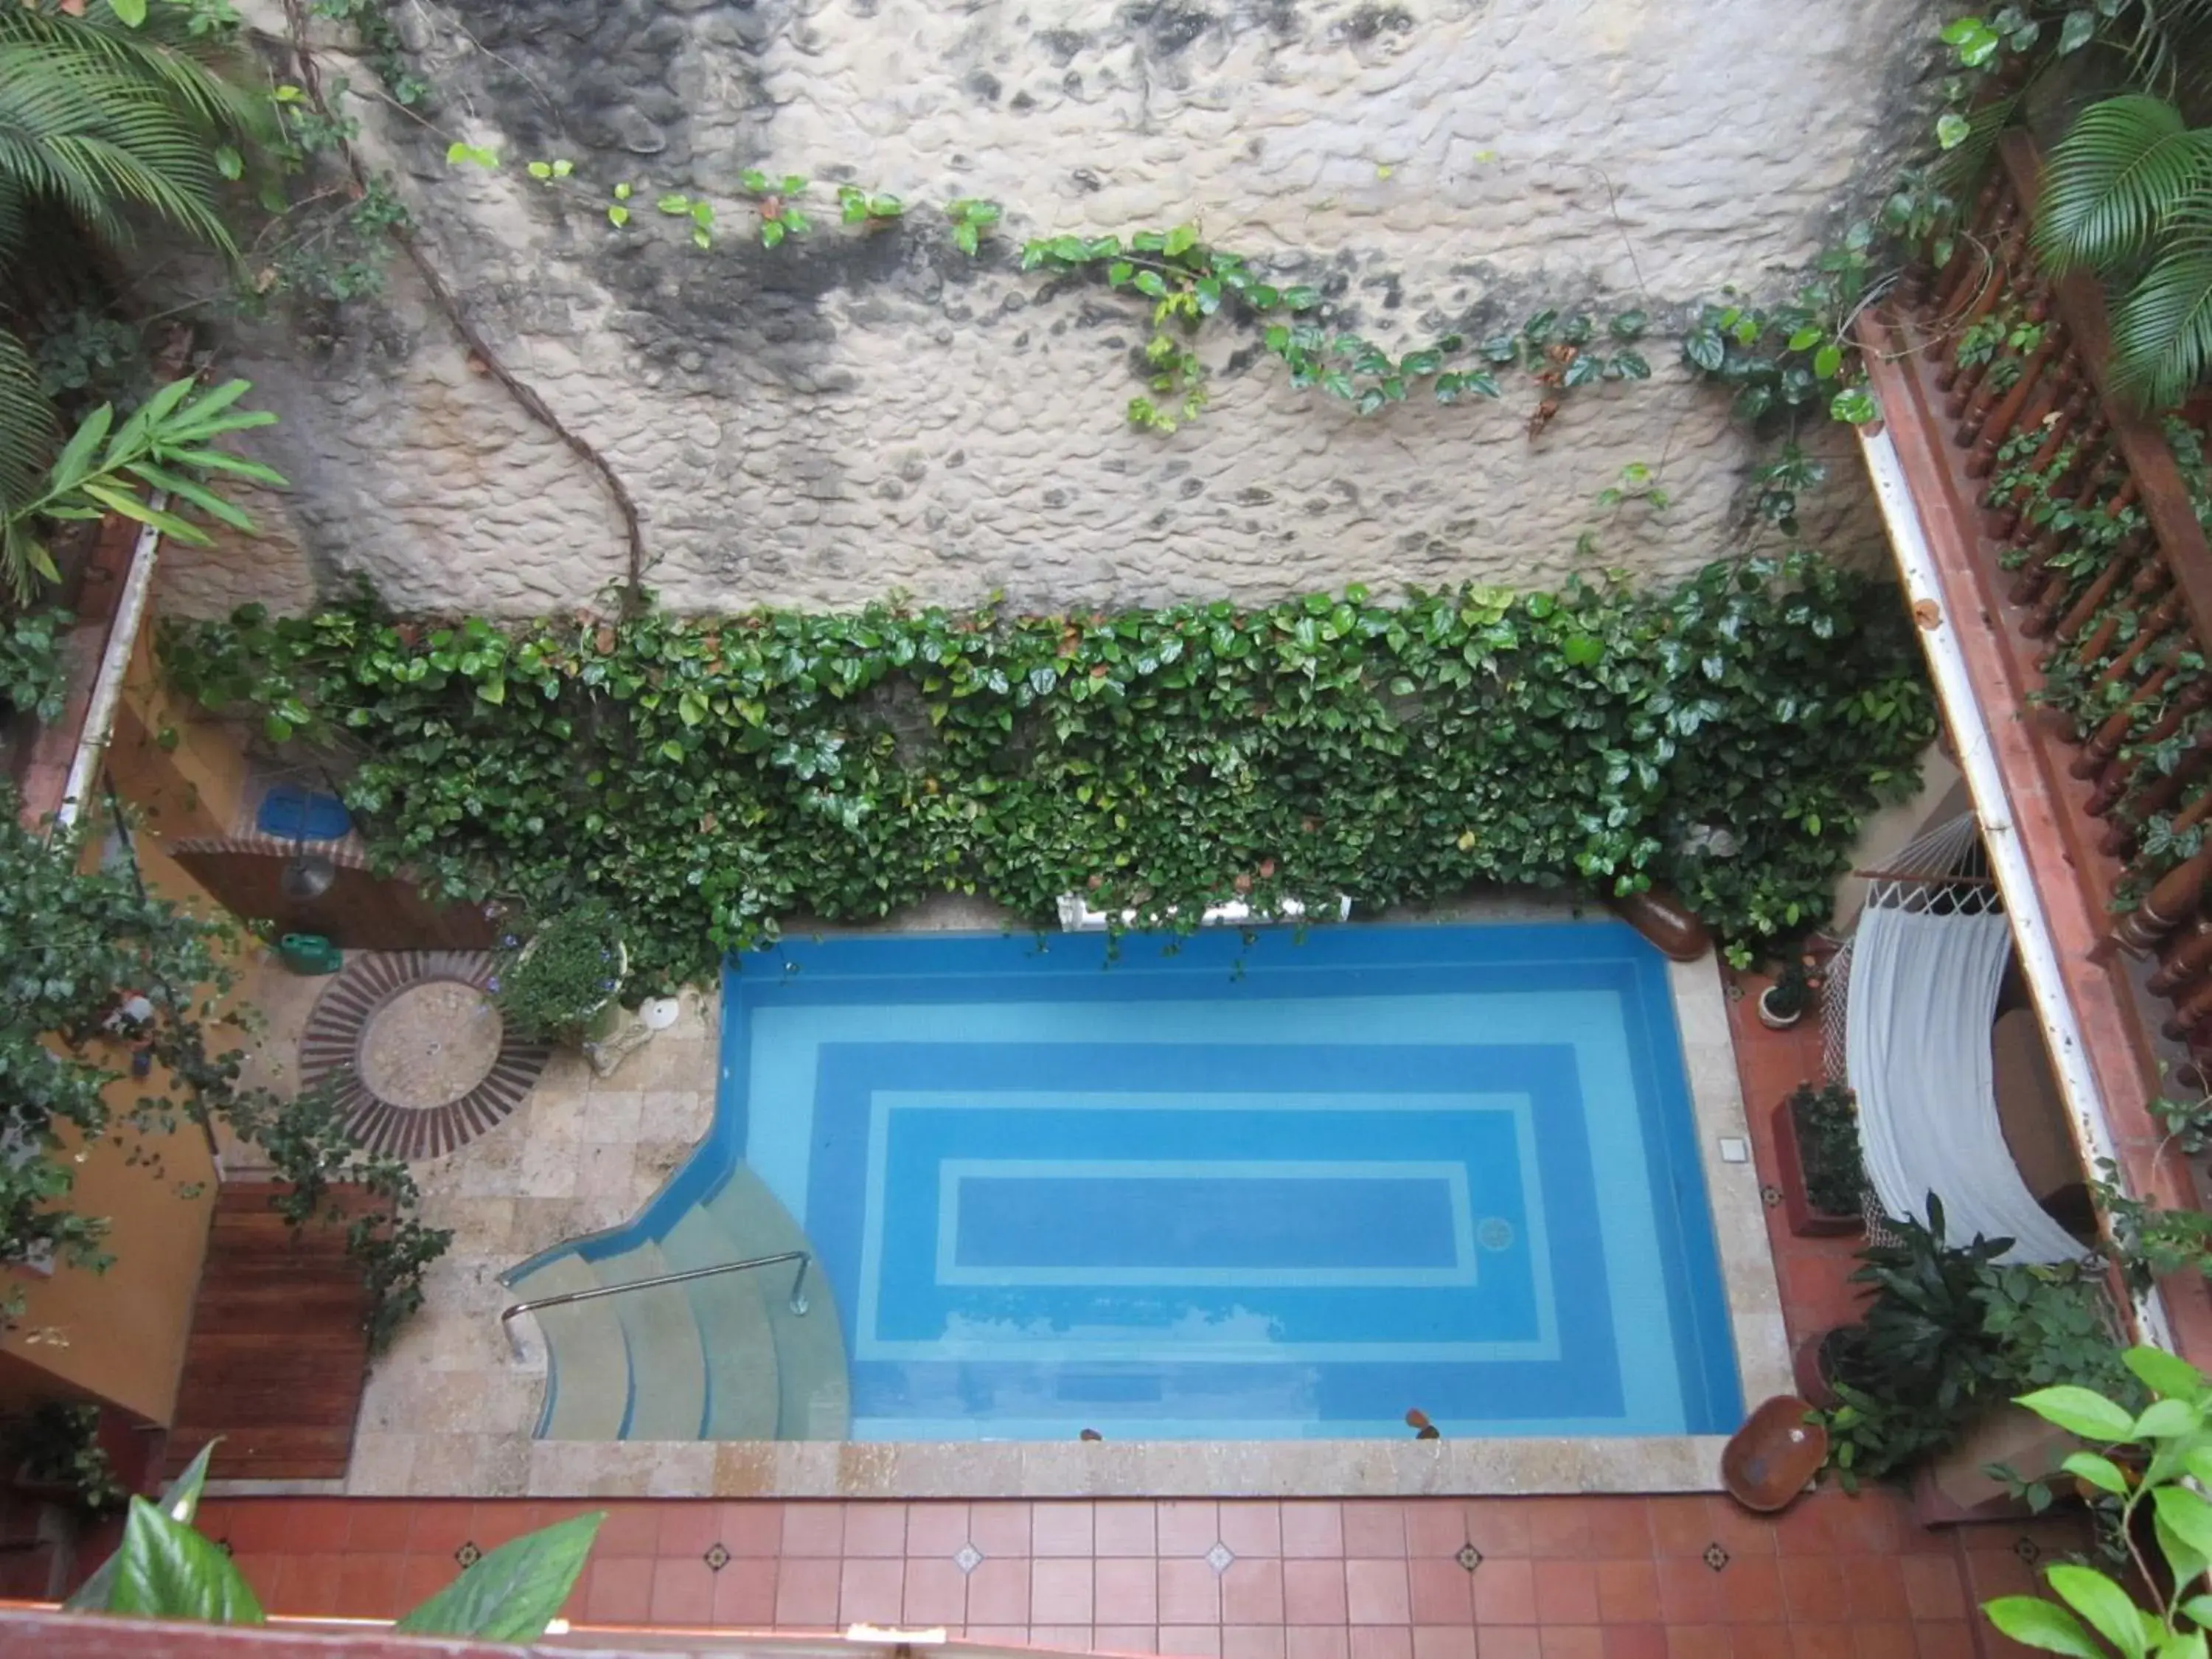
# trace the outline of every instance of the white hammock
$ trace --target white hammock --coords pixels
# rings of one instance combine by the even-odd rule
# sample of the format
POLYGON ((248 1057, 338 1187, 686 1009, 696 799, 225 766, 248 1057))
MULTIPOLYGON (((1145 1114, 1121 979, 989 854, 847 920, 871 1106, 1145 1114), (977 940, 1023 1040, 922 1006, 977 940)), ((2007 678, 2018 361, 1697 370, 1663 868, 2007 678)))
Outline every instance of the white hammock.
MULTIPOLYGON (((1942 1200, 1948 1241, 1960 1244, 1976 1236, 2014 1240, 2007 1261, 2052 1262, 2079 1258, 2086 1248, 2046 1214, 2022 1181, 2002 1130, 1995 1098, 1991 1036, 1997 998, 2011 948, 2010 927, 1992 884, 1957 871, 1970 854, 1954 824, 1905 849, 1925 862, 1901 861, 1908 870, 1935 865, 1942 873, 1877 878, 1858 924, 1850 951, 1845 1024, 1846 1076, 1856 1096, 1865 1172, 1883 1209, 1891 1216, 1924 1218, 1930 1192, 1942 1200), (1928 855, 1954 850, 1959 857, 1945 861, 1928 855)), ((1971 819, 1963 821, 1965 842, 1974 842, 1971 819)))

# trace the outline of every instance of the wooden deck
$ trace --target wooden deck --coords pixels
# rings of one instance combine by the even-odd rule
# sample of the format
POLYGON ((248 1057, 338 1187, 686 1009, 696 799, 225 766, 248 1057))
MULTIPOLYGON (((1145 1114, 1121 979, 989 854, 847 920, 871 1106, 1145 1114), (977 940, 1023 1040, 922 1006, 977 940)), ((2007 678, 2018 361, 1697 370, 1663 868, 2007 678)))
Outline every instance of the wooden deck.
POLYGON ((210 1472, 221 1479, 306 1480, 343 1478, 346 1473, 366 1372, 365 1299, 358 1268, 345 1254, 343 1228, 313 1224, 295 1235, 268 1205, 269 1186, 256 1183, 226 1186, 217 1204, 186 1353, 175 1423, 169 1436, 168 1472, 176 1473, 210 1438, 222 1437, 210 1472))

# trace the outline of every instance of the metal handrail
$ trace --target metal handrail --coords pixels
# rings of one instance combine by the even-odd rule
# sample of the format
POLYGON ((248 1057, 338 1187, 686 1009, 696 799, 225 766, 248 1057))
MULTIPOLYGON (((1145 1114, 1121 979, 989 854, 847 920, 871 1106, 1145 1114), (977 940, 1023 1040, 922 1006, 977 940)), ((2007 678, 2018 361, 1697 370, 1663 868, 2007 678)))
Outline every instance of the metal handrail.
POLYGON ((803 1289, 811 1252, 793 1250, 745 1260, 716 1264, 634 1280, 560 1293, 511 1304, 500 1316, 502 1324, 522 1314, 637 1290, 679 1284, 723 1273, 763 1267, 796 1260, 799 1264, 793 1285, 789 1305, 792 1314, 803 1316, 810 1310, 803 1289))

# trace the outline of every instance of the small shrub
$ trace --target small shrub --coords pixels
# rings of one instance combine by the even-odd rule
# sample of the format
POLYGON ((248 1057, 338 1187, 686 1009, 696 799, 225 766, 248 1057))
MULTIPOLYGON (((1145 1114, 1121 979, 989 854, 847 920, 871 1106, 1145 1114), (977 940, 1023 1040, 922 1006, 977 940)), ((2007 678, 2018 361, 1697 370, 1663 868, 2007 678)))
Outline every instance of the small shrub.
POLYGON ((493 993, 505 1020, 522 1036, 540 1039, 574 1039, 619 990, 626 971, 626 960, 618 926, 610 908, 596 901, 585 902, 540 925, 526 944, 513 934, 504 939, 493 993))
POLYGON ((1865 1182, 1855 1100, 1850 1090, 1832 1082, 1818 1089, 1802 1084, 1790 1098, 1808 1197, 1815 1209, 1829 1216, 1856 1215, 1861 1209, 1865 1182))

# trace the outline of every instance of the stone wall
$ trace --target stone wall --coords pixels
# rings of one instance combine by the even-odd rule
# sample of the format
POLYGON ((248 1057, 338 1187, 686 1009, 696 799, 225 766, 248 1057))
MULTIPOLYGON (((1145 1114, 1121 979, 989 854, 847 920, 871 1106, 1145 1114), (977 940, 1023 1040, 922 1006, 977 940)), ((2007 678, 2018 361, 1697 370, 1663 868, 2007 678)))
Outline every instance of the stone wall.
MULTIPOLYGON (((448 0, 399 13, 436 94, 431 130, 362 104, 366 145, 398 173, 431 255, 500 357, 617 470, 641 508, 653 586, 679 608, 853 605, 896 590, 956 602, 1000 591, 1024 607, 1272 595, 1341 583, 1552 582, 1593 564, 1664 578, 1746 545, 1739 496, 1748 451, 1715 394, 1688 382, 1671 337, 1697 301, 1732 283, 1773 292, 1817 252, 1842 206, 1887 173, 1937 9, 1926 0, 1152 0, 1117 6, 1072 0, 448 0), (1364 419, 1288 380, 1225 320, 1201 336, 1216 394, 1202 420, 1164 439, 1123 423, 1146 323, 1140 301, 1013 268, 1022 239, 1181 222, 1328 293, 1334 322, 1401 351, 1451 328, 1480 338, 1547 305, 1653 313, 1652 382, 1583 388, 1536 440, 1524 430, 1539 392, 1519 379, 1499 404, 1402 405, 1364 419), (769 251, 751 237, 737 173, 748 166, 851 180, 915 204, 906 222, 876 234, 847 230, 824 199, 813 233, 769 251), (979 259, 951 248, 938 205, 955 195, 998 199, 1008 218, 979 259), (1601 514, 1592 500, 1632 460, 1656 465, 1672 506, 1601 514), (711 198, 718 237, 703 252, 649 203, 665 190, 711 198), (637 187, 633 227, 614 231, 600 210, 616 180, 637 187), (449 166, 451 137, 497 149, 497 171, 449 166), (522 163, 560 156, 575 167, 560 188, 532 180, 522 163)), ((228 356, 285 419, 264 447, 296 487, 265 544, 230 546, 172 592, 185 609, 304 563, 324 584, 360 569, 403 606, 525 613, 588 604, 628 569, 620 525, 600 480, 508 398, 402 265, 387 296, 323 349, 270 327, 238 335, 228 356)), ((1878 536, 1850 449, 1824 430, 1839 474, 1808 532, 1864 554, 1878 536)))

